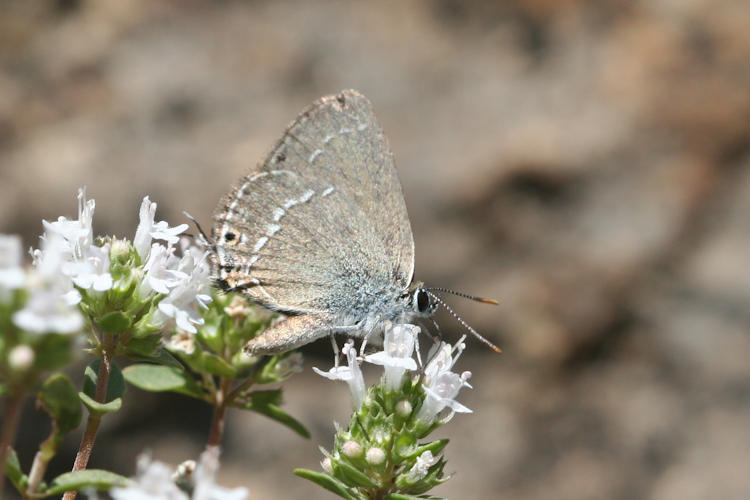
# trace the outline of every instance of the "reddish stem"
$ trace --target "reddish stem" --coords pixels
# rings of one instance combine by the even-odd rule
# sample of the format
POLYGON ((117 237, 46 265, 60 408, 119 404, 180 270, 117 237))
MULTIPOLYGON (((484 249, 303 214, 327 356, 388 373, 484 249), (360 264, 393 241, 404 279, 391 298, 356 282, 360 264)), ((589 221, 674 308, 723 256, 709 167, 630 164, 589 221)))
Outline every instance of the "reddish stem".
MULTIPOLYGON (((98 430, 101 420, 102 414, 90 411, 85 430, 76 457, 72 471, 77 471, 86 469, 96 438, 98 430)), ((102 359, 99 365, 95 395, 94 400, 100 403, 105 403, 106 399, 108 382, 111 371, 113 335, 104 333, 103 336, 103 346, 102 359)), ((73 491, 66 491, 62 500, 72 500, 76 498, 77 492, 73 491)))
POLYGON ((228 398, 231 379, 227 377, 221 377, 220 382, 220 386, 216 393, 216 397, 214 409, 207 446, 207 447, 220 447, 223 435, 225 424, 226 409, 229 402, 228 398))

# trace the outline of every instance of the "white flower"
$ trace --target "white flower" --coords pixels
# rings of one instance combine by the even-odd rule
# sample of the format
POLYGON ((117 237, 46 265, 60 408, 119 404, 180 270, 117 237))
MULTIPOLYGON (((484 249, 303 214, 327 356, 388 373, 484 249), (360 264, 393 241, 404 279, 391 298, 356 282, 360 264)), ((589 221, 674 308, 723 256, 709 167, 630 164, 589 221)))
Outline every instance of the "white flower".
POLYGON ((81 299, 80 293, 75 289, 71 280, 63 272, 63 268, 71 257, 68 244, 63 237, 56 233, 52 233, 41 237, 42 249, 33 250, 33 273, 31 278, 38 287, 43 283, 47 288, 55 288, 61 294, 68 305, 77 305, 81 299))
POLYGON ((218 457, 219 451, 217 447, 210 447, 201 456, 200 464, 196 467, 192 461, 184 462, 175 470, 168 465, 157 461, 151 461, 148 455, 144 454, 139 456, 137 464, 137 476, 131 484, 125 487, 116 487, 111 489, 109 493, 116 500, 244 500, 248 494, 247 489, 243 488, 227 489, 216 484, 215 480, 219 465, 218 457), (177 484, 177 482, 193 492, 189 497, 177 484))
POLYGON ((139 213, 139 223, 133 241, 133 245, 142 260, 145 261, 148 257, 152 239, 151 232, 154 222, 155 213, 157 205, 156 203, 151 203, 148 196, 143 198, 139 213))
POLYGON ((8 235, 0 234, 0 302, 7 301, 10 297, 10 291, 23 287, 26 282, 26 275, 22 267, 22 249, 20 237, 13 235, 8 235))
POLYGON ((459 375, 450 371, 465 347, 463 336, 452 349, 449 344, 441 342, 434 356, 425 368, 425 373, 423 386, 426 396, 417 414, 417 419, 430 424, 444 408, 448 407, 452 412, 471 413, 470 409, 460 404, 454 399, 462 387, 471 387, 466 381, 471 377, 471 373, 467 371, 459 375), (456 355, 452 355, 454 351, 458 351, 456 355))
POLYGON ((137 464, 137 476, 131 484, 125 487, 116 487, 111 489, 109 493, 116 500, 188 500, 189 496, 176 486, 172 479, 172 468, 163 462, 151 461, 149 455, 143 454, 138 457, 137 464))
POLYGON ((187 250, 178 265, 179 270, 173 272, 183 276, 175 287, 169 291, 168 296, 159 303, 157 315, 155 315, 156 322, 165 321, 167 317, 174 319, 178 327, 191 333, 196 333, 197 330, 194 325, 202 325, 204 320, 191 305, 195 302, 200 307, 207 308, 207 304, 212 300, 210 296, 200 292, 209 285, 209 269, 205 255, 194 247, 187 250))
POLYGON ((80 312, 76 309, 72 308, 63 295, 56 290, 33 289, 24 308, 14 313, 12 318, 15 325, 24 330, 34 333, 74 333, 80 331, 84 324, 80 312))
POLYGON ((434 457, 431 451, 427 450, 417 457, 415 464, 412 467, 406 474, 407 480, 413 483, 421 480, 427 475, 429 468, 436 464, 439 460, 439 457, 434 457))
POLYGON ((78 309, 73 306, 81 299, 77 291, 73 289, 71 281, 62 272, 66 249, 66 244, 61 236, 53 233, 43 240, 44 249, 35 253, 35 261, 36 265, 29 279, 29 295, 24 308, 14 313, 12 319, 15 325, 24 330, 35 333, 73 333, 81 330, 83 326, 83 319, 78 309))
POLYGON ((327 373, 315 367, 312 368, 316 373, 331 380, 341 380, 348 383, 352 396, 353 407, 356 409, 362 404, 365 394, 365 386, 363 376, 359 366, 353 340, 349 339, 342 349, 342 352, 347 356, 348 366, 334 366, 327 373))
POLYGON ((110 290, 113 286, 113 278, 109 272, 110 260, 110 244, 108 243, 101 247, 93 246, 89 246, 85 259, 66 263, 63 267, 63 272, 70 277, 74 284, 84 289, 92 289, 99 292, 110 290))
POLYGON ((181 224, 173 228, 169 228, 167 221, 154 222, 155 215, 157 204, 150 201, 148 196, 143 198, 139 213, 139 222, 133 242, 135 248, 142 260, 147 260, 152 239, 159 239, 167 241, 168 246, 170 247, 179 240, 178 236, 188 228, 188 224, 181 224))
MULTIPOLYGON (((202 308, 207 309, 209 303, 213 301, 209 294, 199 293, 210 286, 210 267, 208 263, 208 253, 203 251, 198 246, 193 246, 183 245, 182 252, 183 256, 178 266, 178 270, 190 276, 190 282, 196 293, 194 298, 197 304, 202 308)), ((184 244, 187 239, 183 239, 184 244)))
POLYGON ((78 194, 78 220, 69 220, 61 215, 56 222, 42 221, 47 234, 56 234, 62 237, 66 243, 71 257, 82 259, 93 242, 93 230, 92 225, 95 206, 95 200, 85 200, 86 191, 85 187, 79 189, 78 194))
POLYGON ((200 463, 195 473, 195 483, 193 496, 193 500, 244 500, 248 495, 248 490, 242 487, 231 489, 217 485, 215 481, 219 466, 219 447, 210 446, 201 455, 200 463))
POLYGON ((144 267, 146 274, 141 283, 139 292, 143 298, 154 292, 166 295, 170 289, 175 287, 188 276, 184 273, 168 267, 174 262, 172 258, 173 254, 173 249, 169 249, 158 243, 154 243, 149 254, 149 258, 144 267))
MULTIPOLYGON (((80 188, 78 194, 78 220, 69 220, 64 217, 60 217, 54 222, 43 221, 45 232, 41 239, 48 252, 50 247, 45 242, 52 239, 57 240, 54 244, 60 248, 55 248, 55 253, 65 263, 61 265, 55 261, 51 266, 57 273, 61 270, 67 276, 80 288, 101 292, 111 289, 113 285, 113 281, 109 271, 109 244, 99 247, 93 245, 93 230, 92 225, 95 206, 95 200, 85 200, 85 188, 80 188)), ((45 257, 35 252, 35 263, 43 274, 47 274, 48 270, 41 264, 45 257)), ((75 294, 71 294, 71 299, 76 299, 75 294)))
POLYGON ((406 370, 417 370, 416 361, 411 357, 415 347, 420 328, 409 324, 402 324, 392 325, 389 321, 385 327, 383 351, 366 356, 364 361, 383 366, 385 371, 384 375, 386 388, 390 390, 397 390, 406 370))

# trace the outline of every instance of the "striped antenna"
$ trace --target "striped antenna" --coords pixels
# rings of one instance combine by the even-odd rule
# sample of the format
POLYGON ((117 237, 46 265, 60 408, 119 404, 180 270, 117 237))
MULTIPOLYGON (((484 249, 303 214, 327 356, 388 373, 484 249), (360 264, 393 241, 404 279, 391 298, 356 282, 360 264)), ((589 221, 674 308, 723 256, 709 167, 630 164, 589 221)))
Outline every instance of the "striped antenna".
POLYGON ((448 293, 465 298, 475 301, 483 303, 495 305, 499 305, 499 302, 497 300, 475 296, 467 294, 461 292, 457 292, 449 289, 438 287, 430 287, 424 289, 427 291, 436 291, 448 293))
POLYGON ((498 354, 502 354, 502 350, 480 334, 463 320, 459 315, 438 296, 427 289, 425 289, 426 293, 444 307, 453 317, 459 321, 459 323, 472 333, 476 338, 486 345, 496 353, 498 354))
POLYGON ((191 221, 195 224, 200 234, 201 238, 200 238, 202 243, 213 251, 216 252, 216 246, 214 242, 208 237, 198 222, 193 216, 186 211, 181 212, 191 221))

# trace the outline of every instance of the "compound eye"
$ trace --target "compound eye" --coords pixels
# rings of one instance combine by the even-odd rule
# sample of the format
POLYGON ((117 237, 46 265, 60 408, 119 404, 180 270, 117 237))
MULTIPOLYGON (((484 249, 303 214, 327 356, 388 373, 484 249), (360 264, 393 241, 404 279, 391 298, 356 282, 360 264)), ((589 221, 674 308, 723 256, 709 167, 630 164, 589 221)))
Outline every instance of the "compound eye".
POLYGON ((424 313, 429 308, 430 302, 428 294, 423 290, 419 289, 416 294, 416 298, 417 308, 419 312, 424 313))

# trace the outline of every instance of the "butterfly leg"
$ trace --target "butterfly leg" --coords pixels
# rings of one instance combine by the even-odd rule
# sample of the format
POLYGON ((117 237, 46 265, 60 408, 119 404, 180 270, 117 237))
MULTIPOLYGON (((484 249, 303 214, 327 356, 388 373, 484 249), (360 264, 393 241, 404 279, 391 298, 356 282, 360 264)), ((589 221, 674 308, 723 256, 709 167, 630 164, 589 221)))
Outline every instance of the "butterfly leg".
POLYGON ((340 352, 337 344, 333 330, 331 330, 330 333, 330 340, 332 345, 334 356, 334 367, 337 368, 339 367, 339 356, 340 352))
MULTIPOLYGON (((375 329, 376 328, 369 328, 363 338, 360 348, 359 356, 364 357, 365 348, 375 329)), ((383 331, 383 335, 387 329, 391 327, 392 325, 390 321, 386 321, 382 331, 383 331)), ((378 324, 379 322, 374 323, 378 324)))

